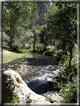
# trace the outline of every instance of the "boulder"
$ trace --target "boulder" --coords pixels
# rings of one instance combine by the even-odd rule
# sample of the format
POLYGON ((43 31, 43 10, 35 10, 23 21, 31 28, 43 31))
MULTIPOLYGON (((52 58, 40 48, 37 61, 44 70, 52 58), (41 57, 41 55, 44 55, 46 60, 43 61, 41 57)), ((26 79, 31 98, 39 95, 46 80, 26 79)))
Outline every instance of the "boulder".
POLYGON ((59 96, 59 94, 56 94, 52 93, 45 96, 48 98, 49 98, 50 102, 53 103, 61 103, 59 102, 63 100, 63 97, 59 96))
POLYGON ((58 69, 55 71, 54 72, 53 80, 55 80, 59 82, 61 81, 61 71, 58 69))
POLYGON ((26 104, 28 102, 31 104, 50 104, 50 102, 46 101, 44 96, 39 95, 32 91, 22 79, 18 73, 13 70, 5 70, 7 71, 3 71, 2 76, 2 102, 5 103, 6 103, 7 98, 11 97, 9 98, 12 99, 12 94, 17 95, 15 96, 19 97, 20 101, 20 104, 26 104))

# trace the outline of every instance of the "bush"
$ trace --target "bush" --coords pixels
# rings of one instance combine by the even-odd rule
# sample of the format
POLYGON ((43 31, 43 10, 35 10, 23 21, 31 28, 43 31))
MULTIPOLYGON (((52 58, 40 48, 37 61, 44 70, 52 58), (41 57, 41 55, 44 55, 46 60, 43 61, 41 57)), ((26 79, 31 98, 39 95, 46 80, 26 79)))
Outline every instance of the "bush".
POLYGON ((77 57, 76 56, 72 58, 71 65, 71 69, 69 69, 69 58, 66 59, 68 60, 64 59, 64 66, 61 67, 61 74, 67 79, 64 83, 64 80, 61 81, 58 85, 58 86, 60 89, 60 90, 59 94, 64 97, 64 101, 61 102, 68 103, 77 103, 77 57), (72 79, 73 80, 69 81, 69 76, 72 72, 73 74, 72 79))
POLYGON ((42 49, 43 51, 44 47, 44 44, 37 44, 36 47, 36 49, 42 49))
POLYGON ((65 84, 61 83, 59 83, 59 87, 60 89, 59 93, 62 97, 63 95, 64 101, 61 102, 66 103, 77 103, 77 76, 75 76, 72 78, 72 82, 69 82, 65 84))
MULTIPOLYGON (((12 99, 9 97, 7 98, 6 103, 20 103, 20 98, 16 96, 18 95, 16 95, 12 94, 12 99)), ((30 92, 29 95, 24 96, 27 97, 25 98, 26 102, 27 103, 31 103, 32 101, 30 98, 30 92)), ((24 97, 22 98, 24 101, 24 97)))
POLYGON ((24 53, 26 52, 22 49, 17 48, 16 51, 18 53, 24 53))
POLYGON ((12 99, 9 97, 7 98, 6 103, 20 103, 20 97, 19 99, 16 95, 12 94, 12 99))
POLYGON ((64 59, 65 61, 64 60, 64 65, 60 68, 61 72, 61 74, 65 76, 65 77, 69 76, 70 73, 74 72, 75 75, 77 75, 77 57, 73 57, 71 63, 71 69, 69 71, 69 58, 66 59, 68 60, 64 59))
POLYGON ((57 53, 57 57, 55 58, 59 61, 61 61, 59 62, 63 64, 68 58, 68 56, 62 53, 57 53))
POLYGON ((62 63, 62 64, 69 58, 65 55, 63 55, 62 57, 61 55, 60 63, 62 63))
POLYGON ((77 74, 77 56, 73 57, 75 58, 72 58, 71 66, 71 70, 76 73, 74 74, 77 74))
POLYGON ((18 53, 29 53, 29 50, 27 49, 23 49, 17 48, 16 51, 18 53))

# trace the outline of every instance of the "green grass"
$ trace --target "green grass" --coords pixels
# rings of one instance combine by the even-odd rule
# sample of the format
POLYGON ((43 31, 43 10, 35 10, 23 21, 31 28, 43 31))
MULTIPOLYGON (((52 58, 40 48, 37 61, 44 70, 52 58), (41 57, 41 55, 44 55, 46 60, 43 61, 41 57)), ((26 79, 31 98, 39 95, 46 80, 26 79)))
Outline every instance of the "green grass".
POLYGON ((7 63, 12 61, 15 60, 19 59, 20 58, 25 57, 25 53, 17 53, 5 50, 3 50, 3 63, 7 63))

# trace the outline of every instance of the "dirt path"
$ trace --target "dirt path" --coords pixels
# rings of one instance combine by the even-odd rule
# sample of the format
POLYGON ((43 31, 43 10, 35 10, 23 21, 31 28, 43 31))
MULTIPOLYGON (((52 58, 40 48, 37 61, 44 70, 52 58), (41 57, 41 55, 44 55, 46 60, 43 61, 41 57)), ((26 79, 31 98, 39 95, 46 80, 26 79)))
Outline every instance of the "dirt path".
POLYGON ((10 51, 3 49, 3 53, 12 53, 10 51))

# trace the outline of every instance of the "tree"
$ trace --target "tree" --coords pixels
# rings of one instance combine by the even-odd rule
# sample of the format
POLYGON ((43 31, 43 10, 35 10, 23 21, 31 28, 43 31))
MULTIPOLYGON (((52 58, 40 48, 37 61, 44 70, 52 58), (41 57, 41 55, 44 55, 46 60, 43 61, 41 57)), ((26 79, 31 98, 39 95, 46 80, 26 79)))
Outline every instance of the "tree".
POLYGON ((61 47, 62 50, 65 50, 69 52, 69 70, 70 72, 71 65, 72 55, 72 51, 74 46, 77 41, 77 5, 74 3, 58 3, 54 4, 57 6, 56 12, 55 10, 53 14, 52 11, 53 13, 53 9, 51 8, 50 7, 49 13, 47 19, 47 25, 49 29, 49 30, 52 34, 53 38, 56 38, 57 40, 61 40, 60 41, 59 45, 63 45, 61 47))
POLYGON ((44 45, 44 51, 46 51, 48 45, 51 45, 52 40, 50 35, 50 31, 49 33, 47 26, 45 25, 47 24, 43 25, 43 27, 39 35, 40 37, 40 43, 43 43, 44 45))
POLYGON ((33 36, 34 34, 33 39, 33 50, 34 52, 36 48, 36 44, 39 44, 40 40, 39 34, 40 32, 40 28, 39 30, 40 26, 38 24, 37 26, 33 26, 32 28, 33 36))
POLYGON ((18 3, 13 3, 15 2, 11 3, 13 2, 8 2, 7 4, 3 4, 3 8, 5 8, 2 10, 5 10, 5 14, 3 14, 3 25, 4 25, 3 29, 6 33, 10 38, 10 40, 9 45, 11 49, 13 41, 14 36, 16 23, 18 18, 19 18, 19 17, 18 13, 19 15, 19 10, 20 8, 18 3), (4 30, 5 28, 5 24, 4 26, 5 23, 5 21, 7 25, 8 25, 6 29, 7 30, 4 30), (7 28, 8 28, 9 29, 7 29, 7 28))
POLYGON ((10 38, 9 44, 10 48, 15 48, 15 50, 18 46, 19 48, 18 43, 15 47, 14 45, 16 41, 16 44, 18 40, 18 42, 21 46, 19 47, 22 47, 26 44, 23 44, 26 43, 27 39, 24 40, 26 42, 22 43, 22 44, 19 43, 23 41, 24 38, 27 38, 23 36, 26 35, 24 36, 29 36, 24 34, 26 31, 27 33, 27 29, 30 28, 31 25, 35 17, 37 16, 36 11, 37 6, 36 3, 32 3, 26 2, 22 3, 16 2, 9 2, 5 4, 3 2, 3 30, 10 38), (22 41, 18 39, 21 38, 22 40, 22 41))

